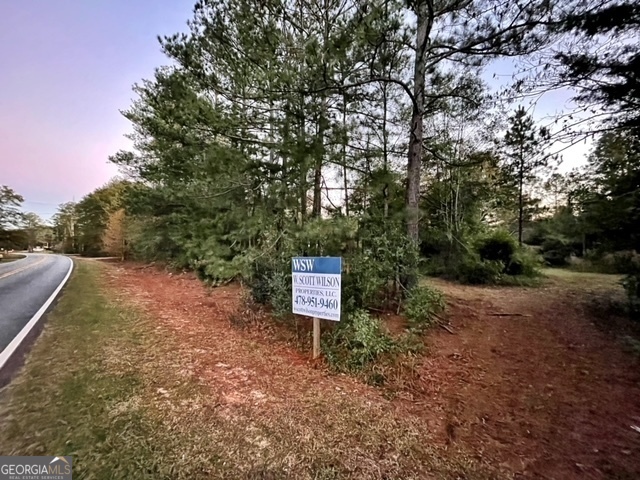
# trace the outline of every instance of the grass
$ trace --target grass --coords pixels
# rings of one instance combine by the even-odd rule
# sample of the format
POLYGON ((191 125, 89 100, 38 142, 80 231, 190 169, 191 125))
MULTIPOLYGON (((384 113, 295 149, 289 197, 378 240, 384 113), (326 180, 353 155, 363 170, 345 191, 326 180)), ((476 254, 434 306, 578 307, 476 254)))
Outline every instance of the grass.
POLYGON ((190 368, 189 355, 167 331, 158 330, 152 320, 117 297, 121 294, 105 287, 104 274, 110 266, 79 260, 72 278, 42 334, 34 346, 20 375, 0 393, 0 455, 73 455, 75 479, 235 479, 444 478, 480 479, 497 477, 487 473, 489 467, 454 449, 432 446, 428 428, 418 418, 390 413, 384 404, 367 398, 329 390, 322 396, 309 392, 275 402, 276 407, 252 403, 231 404, 224 397, 235 393, 218 384, 215 388, 184 372, 190 368))
POLYGON ((22 372, 2 394, 0 401, 0 452, 4 455, 37 455, 50 454, 74 456, 74 473, 81 478, 145 478, 139 474, 146 471, 153 478, 163 478, 160 469, 152 463, 145 465, 149 451, 168 449, 171 444, 170 439, 149 445, 160 425, 152 416, 138 408, 137 395, 145 389, 144 379, 136 365, 147 341, 144 330, 138 327, 138 316, 135 311, 113 305, 99 290, 98 281, 98 267, 81 262, 57 307, 48 320, 49 324, 34 347, 22 372))
POLYGON ((7 263, 11 262, 25 258, 25 255, 17 254, 1 254, 0 259, 0 263, 7 263))
POLYGON ((518 276, 508 275, 502 275, 500 279, 496 285, 499 287, 539 287, 543 285, 545 279, 543 274, 539 274, 541 275, 534 276, 516 275, 518 276))
POLYGON ((620 284, 623 275, 615 274, 598 273, 588 272, 582 272, 561 268, 546 268, 541 272, 550 280, 560 282, 565 286, 583 288, 609 289, 613 289, 622 291, 620 284))
POLYGON ((114 478, 205 478, 206 467, 213 455, 203 459, 202 442, 192 441, 187 445, 164 423, 159 407, 170 389, 181 396, 195 398, 199 395, 197 385, 179 381, 170 371, 153 371, 161 364, 155 361, 161 356, 171 357, 171 341, 160 342, 134 309, 117 305, 100 291, 99 280, 101 266, 80 261, 60 302, 48 320, 48 325, 34 347, 22 372, 2 393, 0 403, 0 455, 72 455, 74 459, 74 474, 81 478, 109 479, 114 478))

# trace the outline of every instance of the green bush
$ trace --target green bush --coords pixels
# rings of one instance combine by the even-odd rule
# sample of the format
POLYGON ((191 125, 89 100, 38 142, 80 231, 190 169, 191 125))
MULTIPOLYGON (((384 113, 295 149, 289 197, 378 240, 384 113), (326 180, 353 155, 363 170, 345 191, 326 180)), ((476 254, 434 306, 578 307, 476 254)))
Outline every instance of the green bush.
POLYGON ((330 365, 337 371, 358 372, 373 362, 383 354, 391 352, 397 348, 395 342, 383 328, 379 319, 362 310, 357 310, 352 312, 337 325, 330 334, 323 336, 323 350, 330 365))
POLYGON ((342 310, 344 314, 362 308, 378 307, 382 305, 385 297, 385 291, 390 280, 387 265, 378 260, 375 256, 364 253, 360 253, 344 259, 344 271, 342 277, 342 310))
POLYGON ((291 297, 292 293, 292 278, 289 272, 275 271, 269 279, 269 289, 271 293, 270 302, 273 308, 273 313, 278 317, 285 317, 291 313, 292 305, 292 301, 291 297))
POLYGON ((525 230, 524 239, 525 243, 529 245, 540 246, 551 233, 551 229, 552 227, 550 223, 547 219, 542 219, 544 220, 535 221, 529 228, 525 230))
POLYGON ((227 283, 240 276, 241 272, 233 260, 229 261, 219 257, 211 255, 207 255, 190 261, 189 266, 203 282, 211 286, 215 286, 227 283))
POLYGON ((418 263, 418 257, 417 248, 407 238, 402 227, 396 224, 389 224, 386 229, 379 227, 363 227, 358 233, 360 240, 359 250, 353 252, 349 251, 338 252, 343 258, 342 293, 342 313, 347 314, 355 310, 371 308, 387 308, 398 301, 401 294, 401 288, 400 283, 410 269, 418 263))
POLYGON ((411 289, 408 294, 405 302, 404 311, 411 329, 420 331, 432 326, 436 321, 437 315, 443 312, 445 308, 445 302, 443 294, 438 290, 434 288, 426 286, 418 286, 411 289))
POLYGON ((536 253, 527 247, 518 249, 513 255, 510 262, 506 267, 505 274, 512 276, 518 276, 535 277, 540 275, 540 270, 541 262, 536 253))
POLYGON ((450 269, 442 255, 438 255, 424 260, 421 265, 420 273, 425 276, 430 276, 437 277, 442 276, 446 277, 449 272, 450 274, 450 269))
POLYGON ((245 278, 245 282, 249 289, 252 299, 259 304, 269 304, 272 296, 272 278, 284 269, 284 265, 280 265, 278 261, 264 257, 259 257, 251 264, 249 275, 245 278))
POLYGON ((541 246, 541 251, 543 258, 548 265, 553 266, 563 266, 568 263, 568 259, 574 251, 573 246, 566 240, 560 237, 554 236, 546 239, 541 246))
POLYGON ((612 274, 623 274, 628 275, 640 270, 640 255, 634 251, 621 251, 610 253, 606 253, 596 250, 590 250, 581 261, 571 264, 571 269, 575 271, 599 273, 612 274))
POLYGON ((445 276, 469 284, 508 284, 519 283, 522 279, 517 279, 512 277, 538 277, 541 261, 535 253, 527 247, 520 247, 515 239, 509 232, 502 230, 495 230, 481 236, 474 241, 469 241, 466 248, 460 248, 458 252, 448 258, 439 257, 431 258, 426 262, 426 273, 445 276))
POLYGON ((455 273, 456 278, 463 283, 474 284, 495 284, 500 282, 505 266, 501 261, 484 261, 474 256, 468 256, 458 263, 455 273))
POLYGON ((264 305, 269 303, 271 294, 270 287, 270 279, 272 275, 272 271, 270 271, 269 267, 265 265, 261 265, 256 261, 252 270, 252 274, 245 279, 246 284, 248 287, 252 300, 259 304, 264 305))
MULTIPOLYGON (((407 238, 401 225, 391 223, 384 229, 380 227, 359 228, 351 219, 337 218, 333 219, 317 219, 310 221, 302 228, 293 231, 279 243, 278 248, 271 257, 255 251, 255 259, 244 265, 233 263, 234 267, 244 272, 243 278, 255 302, 261 304, 272 304, 275 313, 283 315, 291 310, 291 258, 295 256, 340 256, 343 260, 342 285, 342 314, 346 315, 356 310, 372 308, 387 308, 398 303, 401 296, 401 281, 418 262, 417 248, 407 238), (356 235, 359 240, 354 242, 356 235)), ((248 252, 242 258, 251 257, 254 252, 248 252)), ((210 269, 204 273, 213 273, 210 269)))
POLYGON ((640 271, 636 271, 635 273, 629 273, 621 282, 624 289, 627 295, 629 310, 632 317, 637 319, 640 315, 640 271))
POLYGON ((606 269, 612 273, 624 274, 629 275, 637 273, 640 269, 640 256, 634 251, 630 251, 618 251, 604 256, 601 260, 606 269))
POLYGON ((290 260, 282 256, 275 256, 271 258, 263 257, 257 258, 250 267, 251 273, 245 280, 252 298, 257 304, 270 304, 273 308, 273 312, 276 316, 281 317, 285 316, 291 312, 291 273, 290 260))
POLYGON ((517 242, 509 232, 502 230, 495 230, 488 235, 479 239, 476 246, 476 249, 482 261, 500 262, 506 267, 511 263, 513 255, 518 251, 518 246, 517 242))
POLYGON ((550 266, 557 267, 566 266, 568 263, 567 254, 561 250, 551 250, 549 251, 543 252, 543 258, 546 264, 550 266))

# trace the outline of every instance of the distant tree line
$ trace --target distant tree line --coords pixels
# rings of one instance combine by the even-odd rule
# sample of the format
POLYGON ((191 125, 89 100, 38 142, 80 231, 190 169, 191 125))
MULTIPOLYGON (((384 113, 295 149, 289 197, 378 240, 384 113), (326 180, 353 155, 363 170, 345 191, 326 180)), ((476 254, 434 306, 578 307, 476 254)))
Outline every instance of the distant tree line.
POLYGON ((68 202, 60 205, 52 220, 55 241, 54 250, 65 253, 74 253, 86 256, 102 256, 113 255, 124 259, 126 252, 126 239, 124 229, 124 210, 125 192, 131 186, 130 182, 116 179, 86 195, 78 202, 68 202))
POLYGON ((7 185, 0 185, 0 250, 31 250, 36 247, 49 247, 53 240, 53 236, 51 228, 36 214, 32 212, 23 212, 21 208, 24 198, 7 185))

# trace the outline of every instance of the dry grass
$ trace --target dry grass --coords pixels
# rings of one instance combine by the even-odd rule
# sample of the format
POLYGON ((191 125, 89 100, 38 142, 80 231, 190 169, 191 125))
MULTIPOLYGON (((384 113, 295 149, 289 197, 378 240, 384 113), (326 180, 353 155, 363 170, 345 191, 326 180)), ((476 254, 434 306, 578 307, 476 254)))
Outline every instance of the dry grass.
POLYGON ((0 253, 0 263, 7 263, 11 262, 25 258, 25 255, 19 254, 0 253))
MULTIPOLYGON (((331 377, 306 365, 291 366, 277 351, 268 352, 249 338, 244 340, 222 333, 217 344, 197 350, 188 347, 170 329, 122 291, 105 286, 105 272, 114 267, 80 260, 72 279, 19 377, 0 394, 0 455, 73 454, 76 478, 106 479, 293 478, 300 479, 375 478, 497 478, 501 474, 451 447, 437 446, 421 417, 402 413, 374 391, 346 377, 331 377), (202 370, 197 359, 212 356, 222 359, 202 370)), ((170 321, 174 313, 168 308, 163 315, 170 321)))

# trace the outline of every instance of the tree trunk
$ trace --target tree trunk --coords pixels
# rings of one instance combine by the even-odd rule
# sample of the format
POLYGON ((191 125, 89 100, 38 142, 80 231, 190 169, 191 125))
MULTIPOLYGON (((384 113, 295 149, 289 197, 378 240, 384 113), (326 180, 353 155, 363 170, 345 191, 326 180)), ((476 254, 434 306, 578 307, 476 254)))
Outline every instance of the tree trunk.
POLYGON ((302 117, 300 123, 300 129, 298 141, 299 149, 300 175, 299 195, 300 207, 300 225, 303 225, 305 221, 307 212, 307 153, 306 142, 306 123, 304 117, 304 104, 301 98, 301 109, 302 117))
MULTIPOLYGON (((318 125, 316 141, 316 147, 314 150, 315 161, 314 170, 314 191, 312 217, 321 218, 322 198, 321 200, 322 190, 322 168, 325 152, 325 134, 328 124, 327 114, 328 108, 328 100, 326 94, 322 94, 320 104, 320 114, 318 118, 318 125)), ((329 12, 329 2, 326 0, 321 3, 323 31, 322 58, 326 63, 327 57, 327 50, 329 47, 329 31, 330 27, 329 12)))
MULTIPOLYGON (((307 210, 307 177, 308 173, 306 135, 306 113, 305 97, 301 94, 297 97, 300 119, 300 127, 298 139, 300 170, 300 185, 299 187, 300 215, 299 223, 301 227, 306 220, 307 210)), ((304 86, 304 80, 305 75, 304 68, 305 63, 297 53, 297 59, 299 64, 298 69, 299 80, 300 84, 298 86, 302 92, 304 86)), ((301 1, 298 5, 298 21, 301 25, 305 24, 305 17, 301 1)), ((298 32, 295 40, 298 47, 302 46, 306 40, 302 34, 298 32)))
MULTIPOLYGON (((410 133, 408 151, 407 178, 406 206, 407 216, 407 233, 410 240, 417 246, 419 242, 419 225, 420 215, 419 211, 421 168, 423 133, 424 96, 426 65, 426 51, 429 39, 429 35, 433 21, 431 0, 423 0, 417 2, 415 9, 417 30, 414 69, 414 88, 413 92, 414 98, 410 128, 410 133)), ((405 280, 408 288, 414 286, 417 282, 417 271, 409 274, 405 280)))
POLYGON ((524 210, 522 194, 522 183, 520 184, 519 207, 518 232, 518 241, 520 246, 522 246, 523 242, 523 222, 524 210))
POLYGON ((322 177, 322 158, 319 154, 316 160, 314 170, 314 189, 313 204, 312 217, 321 217, 321 211, 322 177))
POLYGON ((342 142, 342 153, 343 173, 343 177, 344 193, 345 197, 344 201, 345 207, 345 214, 348 218, 349 214, 349 202, 347 161, 347 157, 346 153, 347 149, 348 138, 346 122, 346 117, 347 103, 346 94, 343 93, 342 118, 343 134, 344 134, 342 142))
MULTIPOLYGON (((369 190, 371 175, 371 160, 368 154, 365 154, 365 170, 366 174, 364 179, 362 201, 362 211, 364 212, 370 207, 369 202, 369 190)), ((371 143, 369 134, 367 134, 366 141, 366 151, 369 152, 370 150, 371 143)))
POLYGON ((314 168, 314 187, 313 204, 312 217, 321 217, 322 199, 322 167, 324 156, 324 138, 326 127, 326 121, 324 115, 326 108, 326 99, 322 99, 322 112, 319 118, 316 142, 316 147, 314 150, 315 161, 314 168))
POLYGON ((406 204, 407 212, 407 233, 409 238, 413 243, 417 244, 419 240, 419 208, 420 188, 421 166, 423 117, 422 112, 414 107, 412 115, 408 155, 406 204))
POLYGON ((522 150, 521 153, 519 175, 519 200, 518 231, 518 242, 521 247, 523 243, 523 228, 524 206, 523 192, 524 170, 524 160, 522 150))
POLYGON ((320 115, 318 119, 318 127, 316 139, 316 148, 314 148, 314 152, 315 161, 313 173, 313 204, 312 217, 320 217, 322 213, 322 164, 324 160, 325 149, 324 140, 324 136, 328 126, 327 113, 328 108, 327 103, 327 97, 323 96, 320 104, 321 106, 320 115))
MULTIPOLYGON (((385 179, 388 172, 388 137, 387 126, 388 104, 387 92, 388 86, 385 82, 382 86, 383 92, 383 116, 382 120, 383 148, 383 168, 385 175, 385 179)), ((383 212, 384 218, 388 218, 389 206, 389 185, 387 181, 383 188, 383 197, 384 201, 383 212)))

